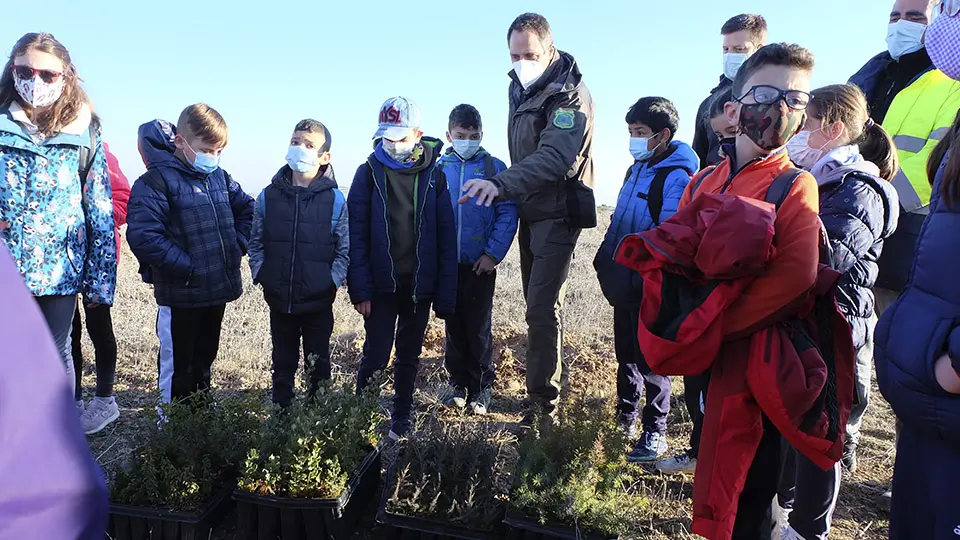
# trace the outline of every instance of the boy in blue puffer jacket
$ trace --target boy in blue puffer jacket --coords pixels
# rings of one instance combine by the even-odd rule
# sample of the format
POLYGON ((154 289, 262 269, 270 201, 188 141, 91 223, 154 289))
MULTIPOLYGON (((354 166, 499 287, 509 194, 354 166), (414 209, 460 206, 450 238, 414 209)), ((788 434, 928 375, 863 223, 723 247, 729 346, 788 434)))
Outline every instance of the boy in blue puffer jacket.
POLYGON ((148 171, 133 184, 129 201, 127 240, 141 266, 140 272, 146 282, 152 283, 159 308, 157 333, 160 340, 159 385, 163 402, 185 399, 210 387, 210 370, 218 352, 221 326, 226 304, 240 297, 242 290, 240 270, 241 260, 247 249, 255 201, 219 166, 220 156, 227 143, 227 127, 221 115, 203 103, 185 108, 176 127, 157 119, 139 128, 139 149, 148 171))
POLYGON ((395 341, 394 387, 395 391, 390 437, 395 440, 407 434, 411 426, 414 388, 424 336, 429 320, 431 302, 438 317, 444 319, 453 315, 456 306, 457 272, 456 236, 450 197, 443 169, 438 165, 443 143, 436 139, 424 137, 420 127, 420 109, 402 96, 388 99, 381 107, 374 151, 357 171, 350 188, 347 202, 349 219, 350 250, 348 276, 348 291, 355 308, 365 319, 365 338, 358 376, 358 391, 366 387, 375 373, 386 369, 395 341))
POLYGON ((636 161, 628 171, 610 226, 596 256, 594 264, 603 293, 614 308, 614 335, 617 360, 618 424, 633 439, 640 399, 645 388, 647 404, 642 411, 643 433, 628 456, 630 462, 644 463, 654 461, 668 449, 665 434, 667 417, 669 412, 671 387, 669 377, 653 374, 639 349, 637 334, 642 285, 639 274, 616 263, 614 259, 619 243, 625 236, 646 231, 657 226, 676 212, 684 190, 698 167, 698 157, 689 145, 673 140, 679 122, 677 110, 669 100, 659 97, 644 97, 631 107, 626 116, 630 137, 630 151, 636 161))
POLYGON ((452 382, 443 403, 449 407, 463 408, 468 405, 474 414, 486 414, 489 409, 495 373, 492 361, 492 312, 497 266, 507 254, 518 228, 518 214, 516 204, 511 201, 498 202, 490 207, 479 205, 458 203, 463 185, 469 180, 489 178, 506 169, 506 165, 481 147, 482 123, 478 109, 465 103, 454 108, 449 117, 447 139, 453 146, 440 160, 446 177, 454 210, 459 268, 457 308, 454 316, 446 321, 446 341, 445 366, 452 382))

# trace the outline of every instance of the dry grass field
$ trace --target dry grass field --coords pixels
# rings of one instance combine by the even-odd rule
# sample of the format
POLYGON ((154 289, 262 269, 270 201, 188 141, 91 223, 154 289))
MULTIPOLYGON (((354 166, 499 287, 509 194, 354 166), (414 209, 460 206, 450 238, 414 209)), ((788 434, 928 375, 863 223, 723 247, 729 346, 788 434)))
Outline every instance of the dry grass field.
MULTIPOLYGON (((89 440, 95 456, 109 470, 128 459, 146 419, 137 413, 155 406, 157 339, 155 335, 156 308, 150 287, 140 282, 135 259, 126 247, 122 257, 114 319, 119 346, 117 398, 123 412, 120 420, 89 440)), ((573 393, 608 397, 614 395, 616 362, 613 353, 612 312, 601 293, 591 264, 609 220, 609 211, 600 219, 601 227, 583 233, 576 253, 567 292, 565 351, 573 365, 571 384, 573 393)), ((886 517, 877 511, 874 501, 890 480, 894 461, 893 414, 876 391, 863 430, 860 469, 855 475, 846 474, 831 538, 877 540, 888 537, 886 517)), ((269 400, 271 347, 268 326, 268 311, 260 292, 250 284, 248 270, 244 267, 246 287, 243 297, 228 306, 223 326, 220 354, 214 366, 214 384, 217 391, 259 392, 269 400)), ((495 353, 499 377, 491 413, 484 421, 507 423, 517 422, 524 392, 523 365, 525 345, 524 304, 520 282, 519 258, 515 247, 499 268, 494 318, 495 353)), ((648 533, 644 538, 696 538, 689 534, 693 477, 665 477, 650 469, 643 477, 650 497, 648 533)), ((335 329, 331 347, 335 371, 351 376, 357 369, 363 337, 362 321, 342 291, 335 304, 335 329)), ((446 381, 443 366, 443 328, 439 321, 432 321, 425 342, 417 400, 428 408, 446 381)), ((692 427, 682 401, 682 380, 674 381, 669 431, 672 452, 684 448, 692 427)), ((92 392, 94 377, 91 347, 85 336, 85 391, 92 392)), ((225 529, 217 533, 216 538, 234 538, 229 520, 225 529)), ((475 419, 447 413, 446 421, 471 421, 475 419)), ((374 530, 368 538, 381 538, 374 530)))

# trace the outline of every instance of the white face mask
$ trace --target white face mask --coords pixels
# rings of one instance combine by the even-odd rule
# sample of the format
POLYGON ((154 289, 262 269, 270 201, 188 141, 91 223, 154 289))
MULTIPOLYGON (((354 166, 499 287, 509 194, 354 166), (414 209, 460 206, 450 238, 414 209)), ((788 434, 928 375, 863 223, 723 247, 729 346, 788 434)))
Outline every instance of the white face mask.
POLYGON ((650 138, 644 137, 631 137, 629 147, 631 155, 638 161, 645 161, 652 157, 655 149, 659 146, 659 142, 653 149, 648 149, 650 138))
POLYGON ((18 93, 25 103, 34 108, 42 108, 52 105, 58 101, 62 94, 65 84, 65 77, 61 76, 55 83, 46 83, 39 77, 35 77, 31 79, 22 79, 14 75, 14 85, 18 93))
POLYGON ((453 140, 452 145, 455 152, 464 160, 469 160, 479 151, 481 140, 453 140))
POLYGON ((888 51, 895 60, 899 60, 902 56, 908 54, 918 51, 923 48, 922 39, 927 25, 902 19, 894 23, 889 24, 886 41, 888 46, 888 51))
POLYGON ((723 56, 723 71, 726 78, 733 81, 740 67, 744 64, 748 57, 748 53, 725 53, 723 56))
POLYGON ((293 171, 302 174, 312 171, 317 166, 318 156, 316 151, 309 150, 302 146, 297 145, 289 147, 286 157, 286 161, 293 171))
POLYGON ((410 157, 416 145, 416 142, 396 142, 384 139, 382 141, 384 151, 392 158, 398 161, 402 161, 410 157))
POLYGON ((826 145, 818 149, 810 147, 809 142, 811 136, 813 132, 806 130, 798 132, 786 145, 789 157, 793 160, 795 164, 807 170, 812 169, 823 157, 826 153, 824 149, 826 145))
POLYGON ((532 85, 543 75, 545 68, 539 61, 525 60, 521 60, 513 63, 513 67, 520 83, 525 90, 532 85))

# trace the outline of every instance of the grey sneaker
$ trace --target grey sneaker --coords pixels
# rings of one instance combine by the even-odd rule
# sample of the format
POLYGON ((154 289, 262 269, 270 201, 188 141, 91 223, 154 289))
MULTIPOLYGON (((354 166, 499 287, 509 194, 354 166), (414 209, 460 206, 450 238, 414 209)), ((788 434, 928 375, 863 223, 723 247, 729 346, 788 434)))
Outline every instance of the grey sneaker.
POLYGON ((487 388, 470 397, 469 406, 473 414, 478 415, 484 415, 488 413, 492 397, 492 389, 487 388))
POLYGON ((691 458, 687 452, 685 452, 676 456, 664 459, 657 462, 656 467, 658 471, 664 474, 694 474, 696 470, 697 458, 691 458))
POLYGON ((464 409, 467 405, 467 399, 468 393, 466 388, 456 386, 451 384, 446 391, 442 394, 441 401, 444 406, 451 408, 464 409))
POLYGON ((627 461, 631 463, 650 463, 655 461, 668 450, 668 444, 664 435, 656 432, 644 431, 641 436, 640 440, 635 444, 632 451, 627 454, 627 461))
POLYGON ((81 421, 85 434, 89 435, 94 434, 102 430, 120 417, 120 412, 117 404, 115 398, 101 398, 97 397, 92 400, 89 407, 86 409, 81 417, 81 421))

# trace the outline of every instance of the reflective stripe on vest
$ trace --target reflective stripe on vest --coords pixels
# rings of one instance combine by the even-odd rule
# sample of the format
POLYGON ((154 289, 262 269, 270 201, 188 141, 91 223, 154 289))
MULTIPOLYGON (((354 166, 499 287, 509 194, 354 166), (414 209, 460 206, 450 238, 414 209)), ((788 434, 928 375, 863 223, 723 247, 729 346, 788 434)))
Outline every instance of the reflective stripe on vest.
POLYGON ((884 129, 893 136, 901 163, 901 169, 892 181, 899 194, 901 206, 909 213, 921 212, 929 204, 931 189, 926 173, 926 159, 936 145, 950 129, 950 125, 936 125, 940 119, 946 117, 953 118, 952 114, 945 115, 942 109, 945 104, 957 99, 955 94, 960 92, 960 83, 954 81, 938 70, 934 69, 922 75, 913 83, 896 95, 883 122, 884 129))

